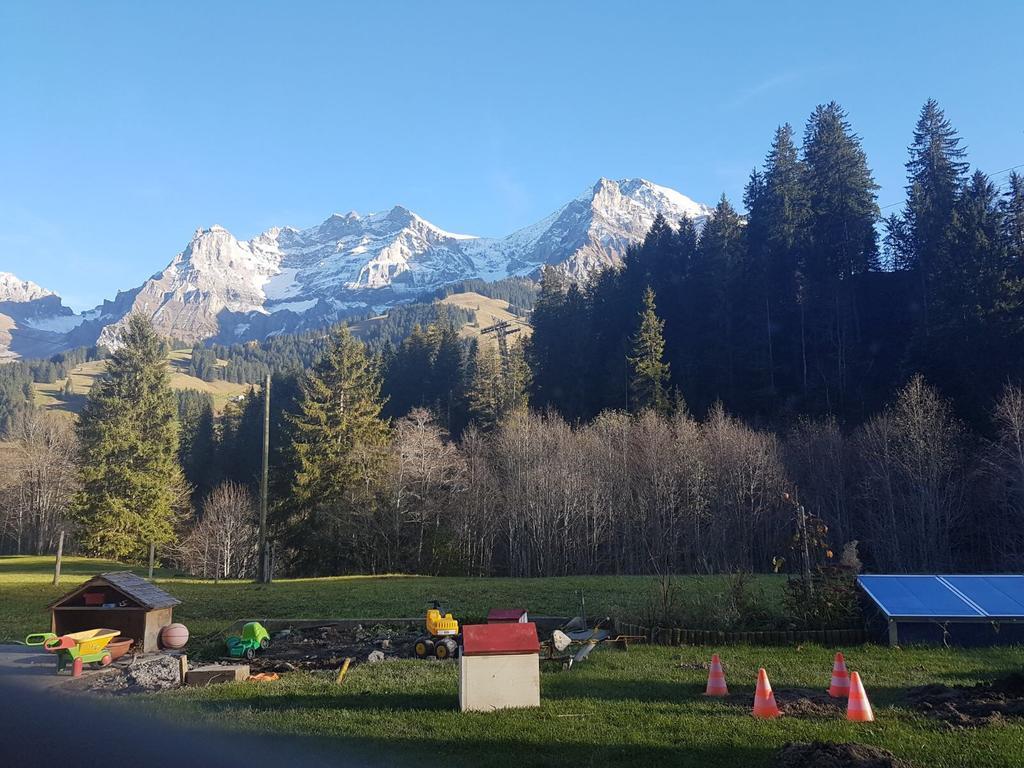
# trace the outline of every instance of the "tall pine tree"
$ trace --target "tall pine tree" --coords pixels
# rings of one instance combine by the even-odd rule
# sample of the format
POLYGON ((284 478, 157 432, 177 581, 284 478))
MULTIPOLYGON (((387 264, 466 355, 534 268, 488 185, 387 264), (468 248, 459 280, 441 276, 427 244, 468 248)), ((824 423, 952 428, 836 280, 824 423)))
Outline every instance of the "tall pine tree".
POLYGON ((917 300, 922 308, 920 334, 926 337, 931 333, 933 324, 946 322, 934 316, 932 305, 936 300, 936 293, 951 276, 946 270, 951 266, 942 256, 949 251, 948 237, 952 214, 967 174, 966 150, 961 146, 961 139, 935 100, 930 98, 923 106, 914 131, 907 164, 907 200, 902 219, 889 219, 888 237, 893 246, 894 266, 915 273, 918 290, 917 300))
POLYGON ((89 553, 115 559, 141 559, 151 543, 159 547, 174 541, 175 518, 187 503, 187 489, 178 459, 179 435, 176 398, 169 385, 167 349, 146 318, 133 314, 121 333, 117 350, 111 355, 104 374, 92 387, 79 421, 81 490, 76 499, 76 513, 82 525, 82 546, 89 553))
POLYGON ((295 414, 291 418, 293 480, 290 493, 281 506, 281 537, 288 547, 293 561, 307 572, 336 573, 368 566, 362 544, 368 534, 364 519, 372 509, 385 466, 388 426, 381 416, 380 379, 376 366, 345 326, 333 332, 324 354, 304 376, 295 414))
POLYGON ((637 411, 652 410, 661 414, 666 414, 670 412, 669 381, 669 366, 664 360, 664 352, 665 344, 663 334, 664 323, 657 315, 654 290, 647 288, 644 295, 639 328, 633 340, 633 352, 629 359, 632 371, 631 390, 631 410, 637 411))
POLYGON ((858 136, 853 133, 844 110, 833 102, 816 108, 806 127, 803 145, 803 167, 809 212, 803 227, 800 264, 801 366, 802 386, 813 408, 829 411, 843 411, 848 393, 852 371, 865 364, 857 317, 855 281, 859 277, 878 269, 879 263, 875 225, 879 212, 876 200, 877 189, 858 136))
POLYGON ((692 264, 684 298, 689 347, 686 357, 693 361, 690 377, 681 384, 688 401, 700 412, 717 400, 723 399, 732 406, 737 384, 737 360, 739 349, 736 320, 738 306, 740 278, 745 251, 743 225, 739 216, 724 194, 710 219, 705 223, 692 264))

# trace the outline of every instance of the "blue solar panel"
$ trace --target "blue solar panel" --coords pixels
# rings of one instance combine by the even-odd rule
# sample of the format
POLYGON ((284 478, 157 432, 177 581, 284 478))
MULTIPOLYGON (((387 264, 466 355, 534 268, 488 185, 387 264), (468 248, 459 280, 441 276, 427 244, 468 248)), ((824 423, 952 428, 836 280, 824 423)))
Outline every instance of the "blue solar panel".
POLYGON ((858 577, 860 584, 885 613, 892 617, 982 617, 981 611, 969 604, 935 576, 874 575, 858 577))
POLYGON ((1012 575, 956 575, 943 577, 943 579, 988 615, 995 617, 1024 617, 1024 576, 1012 575))
POLYGON ((1024 618, 1024 576, 1012 575, 991 576, 979 575, 865 575, 858 578, 861 586, 888 616, 899 618, 1024 618))

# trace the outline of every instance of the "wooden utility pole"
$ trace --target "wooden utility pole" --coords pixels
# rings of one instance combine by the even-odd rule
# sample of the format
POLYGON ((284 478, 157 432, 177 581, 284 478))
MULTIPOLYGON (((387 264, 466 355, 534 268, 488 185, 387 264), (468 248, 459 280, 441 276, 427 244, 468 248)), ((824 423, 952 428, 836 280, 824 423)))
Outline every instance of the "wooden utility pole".
POLYGON ((149 553, 148 574, 148 578, 151 579, 153 578, 154 565, 155 557, 155 544, 152 540, 149 545, 149 553))
POLYGON ((64 530, 60 530, 59 536, 53 580, 53 586, 59 585, 64 541, 64 530))
POLYGON ((264 389, 263 430, 262 453, 262 466, 260 486, 259 554, 258 581, 264 583, 270 583, 269 552, 267 545, 268 478, 269 474, 269 439, 271 378, 269 373, 265 376, 264 389))

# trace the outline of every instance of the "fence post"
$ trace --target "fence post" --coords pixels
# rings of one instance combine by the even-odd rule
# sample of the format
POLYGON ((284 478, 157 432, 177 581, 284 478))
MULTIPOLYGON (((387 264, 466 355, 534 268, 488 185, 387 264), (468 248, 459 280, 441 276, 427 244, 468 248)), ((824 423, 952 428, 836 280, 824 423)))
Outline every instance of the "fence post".
POLYGON ((55 562, 54 574, 52 583, 55 586, 59 584, 60 578, 64 540, 64 530, 62 529, 59 534, 58 544, 55 562))

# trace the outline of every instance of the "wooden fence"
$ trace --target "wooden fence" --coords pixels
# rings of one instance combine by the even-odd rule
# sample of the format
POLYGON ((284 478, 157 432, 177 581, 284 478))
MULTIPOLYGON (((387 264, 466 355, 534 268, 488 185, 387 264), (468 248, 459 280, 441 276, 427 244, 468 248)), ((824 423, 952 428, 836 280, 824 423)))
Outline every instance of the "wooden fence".
POLYGON ((789 630, 735 632, 657 627, 652 628, 617 621, 617 631, 621 634, 646 637, 649 643, 664 645, 729 645, 740 644, 763 645, 790 645, 800 643, 814 643, 829 646, 846 646, 859 644, 869 641, 867 629, 789 630))

